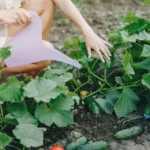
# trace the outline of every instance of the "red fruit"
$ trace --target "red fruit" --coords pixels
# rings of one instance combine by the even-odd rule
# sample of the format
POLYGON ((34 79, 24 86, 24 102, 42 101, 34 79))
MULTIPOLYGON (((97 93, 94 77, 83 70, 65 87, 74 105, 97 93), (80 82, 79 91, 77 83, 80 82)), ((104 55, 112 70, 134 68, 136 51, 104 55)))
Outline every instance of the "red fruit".
POLYGON ((51 150, 65 150, 63 147, 59 146, 55 146, 50 149, 51 150))

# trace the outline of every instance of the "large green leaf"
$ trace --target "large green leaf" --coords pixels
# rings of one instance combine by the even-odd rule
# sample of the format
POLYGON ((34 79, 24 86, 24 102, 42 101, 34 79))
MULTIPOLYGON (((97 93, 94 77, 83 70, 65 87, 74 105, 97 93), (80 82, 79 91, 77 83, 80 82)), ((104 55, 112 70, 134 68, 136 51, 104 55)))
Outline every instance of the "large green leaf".
POLYGON ((37 78, 28 83, 24 88, 24 96, 26 96, 30 98, 34 98, 36 101, 37 102, 41 102, 41 101, 45 102, 49 102, 50 100, 56 98, 59 94, 60 96, 61 91, 57 88, 57 86, 56 82, 52 81, 51 80, 37 77, 37 78))
POLYGON ((125 30, 126 28, 129 32, 131 34, 139 32, 145 29, 145 28, 148 24, 148 21, 144 20, 146 19, 141 18, 136 22, 134 22, 125 27, 125 30))
POLYGON ((59 127, 66 127, 68 125, 73 124, 73 118, 72 114, 71 109, 74 103, 73 100, 62 95, 60 95, 60 96, 53 100, 51 100, 50 105, 49 103, 50 107, 50 109, 46 104, 42 104, 38 106, 35 112, 35 116, 40 122, 46 124, 44 125, 50 126, 54 123, 59 127))
POLYGON ((13 114, 14 116, 19 117, 23 116, 25 114, 26 110, 26 106, 23 102, 21 103, 13 103, 8 105, 7 108, 8 112, 13 114))
POLYGON ((56 76, 57 75, 52 75, 50 74, 45 76, 44 74, 45 79, 46 78, 56 82, 58 85, 63 85, 67 82, 73 78, 73 77, 72 73, 68 73, 70 72, 66 73, 62 75, 56 76))
POLYGON ((106 98, 107 102, 113 106, 116 104, 121 95, 118 91, 114 90, 111 91, 110 91, 106 94, 106 98))
POLYGON ((16 119, 17 120, 19 124, 32 124, 38 126, 38 120, 33 117, 29 112, 26 112, 23 116, 16 119))
POLYGON ((109 103, 108 103, 106 99, 98 98, 94 100, 96 101, 96 102, 99 106, 99 108, 100 106, 102 110, 103 110, 108 114, 112 114, 113 110, 113 106, 109 103))
POLYGON ((142 84, 148 88, 150 89, 150 73, 149 73, 145 75, 144 75, 142 79, 142 84))
POLYGON ((129 35, 129 33, 125 31, 122 31, 120 32, 123 40, 125 42, 136 42, 137 40, 144 41, 150 41, 150 34, 148 33, 144 30, 142 31, 138 34, 129 35))
POLYGON ((0 97, 1 97, 3 101, 18 102, 22 101, 21 100, 22 93, 21 88, 20 82, 14 77, 11 77, 8 82, 9 83, 4 83, 0 85, 0 97))
POLYGON ((131 88, 124 88, 120 97, 118 101, 115 105, 114 108, 117 116, 119 117, 123 117, 127 115, 133 111, 136 110, 136 105, 139 100, 140 100, 137 95, 133 92, 131 88))
POLYGON ((122 31, 120 32, 123 40, 123 42, 136 42, 137 38, 137 34, 134 34, 130 36, 129 37, 129 33, 125 31, 122 31))
POLYGON ((123 61, 121 61, 127 75, 128 73, 128 75, 131 74, 135 74, 135 73, 132 67, 130 62, 132 61, 132 57, 130 53, 126 51, 126 52, 123 57, 122 60, 123 61))
POLYGON ((150 45, 145 44, 142 52, 141 57, 150 57, 150 45))
POLYGON ((13 133, 17 139, 19 139, 21 143, 22 144, 28 148, 31 147, 38 147, 43 145, 43 130, 42 128, 38 128, 35 126, 31 124, 21 124, 17 126, 16 127, 13 131, 13 133))
POLYGON ((8 144, 9 146, 9 144, 12 140, 12 138, 3 133, 0 132, 0 149, 4 149, 4 146, 5 148, 8 144))

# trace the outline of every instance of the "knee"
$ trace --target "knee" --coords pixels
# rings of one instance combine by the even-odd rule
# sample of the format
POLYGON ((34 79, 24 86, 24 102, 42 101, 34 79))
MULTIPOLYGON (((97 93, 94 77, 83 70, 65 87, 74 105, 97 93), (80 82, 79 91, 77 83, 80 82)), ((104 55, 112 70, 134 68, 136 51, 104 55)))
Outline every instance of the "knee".
POLYGON ((39 62, 41 63, 41 68, 46 68, 50 65, 51 61, 50 60, 46 60, 46 61, 39 62))
POLYGON ((34 63, 37 67, 39 69, 47 68, 51 63, 51 61, 49 60, 44 60, 46 61, 42 61, 35 63, 34 63))

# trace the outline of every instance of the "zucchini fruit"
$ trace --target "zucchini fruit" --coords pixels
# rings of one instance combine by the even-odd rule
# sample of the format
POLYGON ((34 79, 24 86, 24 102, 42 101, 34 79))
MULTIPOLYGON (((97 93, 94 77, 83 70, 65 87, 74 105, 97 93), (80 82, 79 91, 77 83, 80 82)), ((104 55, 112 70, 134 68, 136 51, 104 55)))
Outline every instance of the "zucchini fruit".
POLYGON ((107 143, 103 141, 98 141, 96 142, 95 142, 83 145, 79 146, 76 150, 106 150, 107 146, 107 143))
POLYGON ((95 115, 99 115, 101 111, 100 107, 98 106, 94 98, 92 97, 88 97, 84 99, 84 102, 87 107, 91 113, 95 115))
POLYGON ((143 127, 139 126, 136 126, 123 130, 120 131, 115 134, 115 138, 118 140, 120 140, 132 138, 137 136, 141 134, 143 131, 144 130, 143 127))
POLYGON ((65 150, 76 150, 77 147, 83 145, 87 143, 87 138, 86 137, 82 137, 76 140, 76 141, 69 144, 65 146, 65 150))

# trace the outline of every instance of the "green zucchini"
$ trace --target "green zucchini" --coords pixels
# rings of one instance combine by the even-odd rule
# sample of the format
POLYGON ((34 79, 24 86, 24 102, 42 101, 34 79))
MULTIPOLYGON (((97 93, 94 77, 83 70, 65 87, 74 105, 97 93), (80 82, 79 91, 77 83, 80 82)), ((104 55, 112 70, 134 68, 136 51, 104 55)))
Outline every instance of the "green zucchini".
POLYGON ((86 106, 92 114, 97 115, 99 115, 101 111, 100 107, 98 106, 93 97, 88 97, 84 99, 84 102, 86 106))
POLYGON ((87 143, 87 138, 86 137, 82 137, 76 140, 76 141, 71 143, 67 145, 66 144, 65 150, 76 150, 77 147, 81 145, 83 145, 87 143))
POLYGON ((115 138, 118 140, 127 139, 135 137, 141 134, 143 131, 144 130, 143 127, 139 126, 136 126, 123 130, 120 131, 115 134, 115 138))
POLYGON ((96 142, 95 142, 83 145, 78 147, 76 150, 106 150, 107 146, 107 143, 103 141, 98 141, 96 142))

